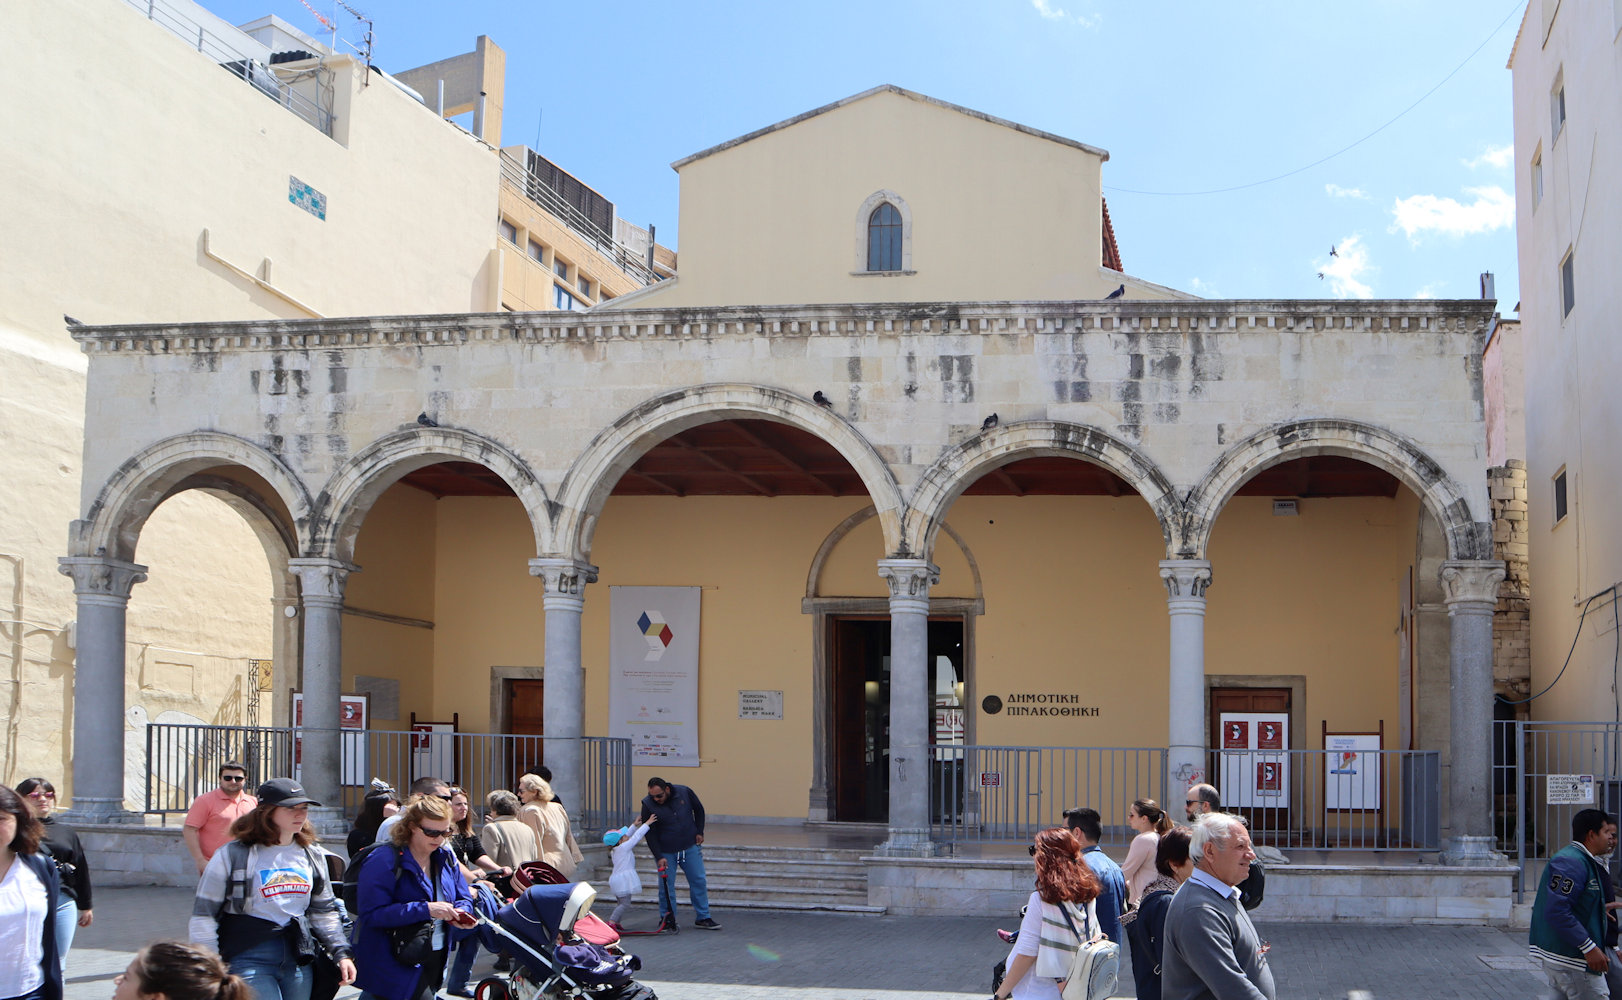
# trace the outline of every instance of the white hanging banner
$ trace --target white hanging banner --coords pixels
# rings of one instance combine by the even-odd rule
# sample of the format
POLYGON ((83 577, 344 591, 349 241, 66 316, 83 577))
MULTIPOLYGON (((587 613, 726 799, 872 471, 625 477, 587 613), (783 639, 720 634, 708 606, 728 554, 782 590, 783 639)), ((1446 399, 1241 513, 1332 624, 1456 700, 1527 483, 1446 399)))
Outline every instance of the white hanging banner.
POLYGON ((634 765, 699 767, 698 724, 698 665, 701 588, 697 587, 648 587, 610 586, 610 686, 609 735, 630 739, 634 765))

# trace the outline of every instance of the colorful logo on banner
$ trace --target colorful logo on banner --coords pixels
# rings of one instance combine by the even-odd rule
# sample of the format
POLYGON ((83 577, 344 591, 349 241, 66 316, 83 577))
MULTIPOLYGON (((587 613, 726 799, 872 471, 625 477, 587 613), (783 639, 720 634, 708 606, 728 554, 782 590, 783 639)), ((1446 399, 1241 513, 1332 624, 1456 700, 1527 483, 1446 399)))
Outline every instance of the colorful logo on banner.
POLYGON ((674 638, 674 634, 660 613, 656 611, 644 611, 637 620, 637 626, 642 633, 648 646, 648 651, 644 660, 650 662, 660 659, 674 638))

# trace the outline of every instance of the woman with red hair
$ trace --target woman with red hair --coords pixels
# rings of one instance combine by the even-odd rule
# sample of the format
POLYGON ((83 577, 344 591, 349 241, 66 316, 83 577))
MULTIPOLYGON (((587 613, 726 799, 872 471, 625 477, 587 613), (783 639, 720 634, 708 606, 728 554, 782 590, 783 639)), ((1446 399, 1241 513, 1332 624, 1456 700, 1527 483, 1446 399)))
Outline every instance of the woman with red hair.
POLYGON ((1079 845, 1066 829, 1054 828, 1039 832, 1029 850, 1034 859, 1036 890, 1028 900, 1017 939, 1006 963, 1007 974, 994 995, 995 1000, 1060 1000, 1060 984, 1065 978, 1081 941, 1076 932, 1084 937, 1096 934, 1098 925, 1094 902, 1100 891, 1100 883, 1081 858, 1079 845))

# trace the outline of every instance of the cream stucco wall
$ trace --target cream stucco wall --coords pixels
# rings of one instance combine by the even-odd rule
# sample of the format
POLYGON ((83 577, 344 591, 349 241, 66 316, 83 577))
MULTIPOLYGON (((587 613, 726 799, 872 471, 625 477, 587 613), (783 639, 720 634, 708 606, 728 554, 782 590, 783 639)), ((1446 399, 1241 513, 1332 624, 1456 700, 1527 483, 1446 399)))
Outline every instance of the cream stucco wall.
MULTIPOLYGON (((604 510, 592 550, 601 578, 588 589, 583 626, 587 734, 607 735, 609 589, 618 585, 683 585, 703 587, 700 651, 700 768, 675 777, 699 788, 712 814, 803 818, 812 777, 813 619, 800 608, 812 559, 829 532, 866 504, 865 498, 614 497, 604 510), (783 689, 783 721, 737 720, 736 690, 783 689)), ((1164 544, 1148 504, 1130 497, 964 497, 951 508, 950 521, 979 565, 986 611, 976 619, 971 680, 981 692, 1072 691, 1102 710, 1097 719, 1033 719, 977 713, 978 743, 991 745, 1152 746, 1164 744, 1168 618, 1158 567, 1164 544)), ((1269 498, 1237 498, 1223 511, 1213 539, 1207 665, 1210 674, 1300 676, 1306 692, 1296 746, 1315 747, 1324 720, 1335 730, 1387 729, 1387 747, 1397 747, 1397 639, 1393 628, 1402 578, 1413 563, 1419 499, 1404 489, 1393 499, 1304 500, 1299 518, 1273 517, 1269 498)), ((351 577, 351 603, 435 620, 406 652, 376 624, 345 617, 345 670, 402 678, 402 710, 443 719, 458 711, 465 731, 488 731, 493 667, 540 666, 544 637, 540 583, 527 574, 531 535, 520 505, 513 498, 432 498, 405 486, 390 490, 361 532, 361 572, 351 577), (432 639, 432 690, 421 655, 424 636, 432 639), (434 554, 401 556, 416 547, 434 554)), ((884 597, 874 563, 885 554, 876 521, 869 518, 835 545, 820 575, 819 597, 884 597)), ((974 596, 968 560, 944 533, 935 558, 943 573, 935 598, 974 596)), ((638 768, 637 785, 654 772, 638 768)))
POLYGON ((1622 341, 1616 336, 1616 318, 1622 311, 1622 198, 1614 182, 1622 168, 1622 61, 1618 57, 1622 27, 1611 4, 1532 0, 1512 60, 1519 262, 1526 365, 1526 437, 1531 567, 1539 591, 1532 618, 1532 689, 1539 692, 1557 678, 1570 652, 1570 667, 1551 691, 1531 704, 1534 719, 1611 719, 1616 717, 1613 586, 1622 581, 1622 512, 1615 500, 1622 492, 1622 397, 1614 386, 1622 367, 1622 341), (1562 308, 1560 268, 1568 251, 1574 253, 1575 300, 1569 315, 1562 308), (1557 524, 1553 513, 1553 479, 1563 469, 1566 473, 1570 514, 1557 524), (1553 126, 1551 94, 1563 82, 1568 118, 1557 135, 1553 126), (1532 163, 1540 156, 1544 194, 1534 207, 1532 163), (1582 610, 1592 597, 1587 620, 1579 626, 1582 610), (1551 16, 1546 39, 1540 29, 1551 16))
MULTIPOLYGON (((0 440, 8 459, 8 481, 0 491, 0 618, 9 696, 0 780, 45 773, 71 796, 72 653, 64 632, 76 613, 71 582, 55 570, 76 514, 86 411, 84 359, 68 336, 62 319, 168 321, 297 317, 308 313, 207 256, 211 251, 325 315, 492 309, 497 155, 377 77, 368 86, 352 60, 333 59, 339 141, 316 130, 118 0, 64 0, 60 3, 7 5, 0 14, 0 54, 13 90, 0 111, 0 184, 6 192, 4 226, 0 228, 0 440), (290 176, 310 184, 328 197, 324 222, 288 201, 290 176)), ((129 704, 151 719, 166 711, 214 722, 238 711, 246 660, 273 656, 271 589, 264 549, 242 518, 214 499, 180 496, 164 504, 142 533, 138 554, 153 570, 136 589, 129 613, 129 704)))
MULTIPOLYGON (((678 165, 681 182, 681 270, 678 280, 640 293, 634 304, 664 307, 691 305, 925 301, 982 301, 1102 298, 1119 284, 1101 275, 1101 151, 1079 148, 963 112, 916 95, 882 90, 678 165), (899 194, 911 216, 911 274, 866 275, 856 247, 865 245, 864 202, 880 190, 899 194)), ((1163 297, 1163 293, 1133 286, 1129 297, 1163 297)))

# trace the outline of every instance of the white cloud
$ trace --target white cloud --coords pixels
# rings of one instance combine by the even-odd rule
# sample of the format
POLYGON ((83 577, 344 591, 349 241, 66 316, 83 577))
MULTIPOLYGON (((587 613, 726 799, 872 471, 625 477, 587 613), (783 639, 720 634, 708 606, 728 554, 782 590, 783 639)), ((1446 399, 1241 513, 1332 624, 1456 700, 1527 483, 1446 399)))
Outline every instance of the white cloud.
POLYGON ((1503 169, 1511 164, 1514 153, 1513 145, 1505 145, 1494 147, 1489 147, 1478 157, 1461 161, 1472 170, 1483 166, 1487 166, 1497 169, 1503 169))
POLYGON ((1064 9, 1056 6, 1048 0, 1031 0, 1033 7, 1042 18, 1049 20, 1059 21, 1070 20, 1083 27, 1090 28, 1096 27, 1100 23, 1101 15, 1090 16, 1082 14, 1071 15, 1064 9))
POLYGON ((1188 290, 1193 293, 1205 298, 1218 298, 1222 297, 1213 284, 1196 276, 1191 278, 1188 283, 1188 290))
POLYGON ((1316 269, 1328 281, 1331 292, 1336 298, 1373 298, 1372 288, 1359 278, 1371 276, 1376 269, 1369 262, 1366 248, 1361 243, 1360 237, 1354 235, 1344 238, 1336 247, 1336 254, 1325 259, 1317 259, 1313 262, 1316 269))
POLYGON ((1513 225, 1515 216, 1514 196, 1497 185, 1483 187, 1465 188, 1465 194, 1475 198, 1475 202, 1466 205, 1454 199, 1429 195, 1418 195, 1405 199, 1396 199, 1393 206, 1393 224, 1389 231, 1402 230, 1413 243, 1419 234, 1436 233, 1452 236, 1461 236, 1488 232, 1513 225))
POLYGON ((1329 196, 1339 198, 1354 198, 1367 200, 1368 196, 1359 188, 1345 188, 1329 182, 1325 187, 1325 191, 1329 196))
POLYGON ((1432 282, 1426 284, 1414 292, 1412 298, 1417 299, 1436 299, 1439 295, 1439 282, 1432 282))

